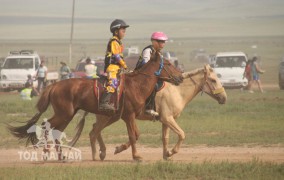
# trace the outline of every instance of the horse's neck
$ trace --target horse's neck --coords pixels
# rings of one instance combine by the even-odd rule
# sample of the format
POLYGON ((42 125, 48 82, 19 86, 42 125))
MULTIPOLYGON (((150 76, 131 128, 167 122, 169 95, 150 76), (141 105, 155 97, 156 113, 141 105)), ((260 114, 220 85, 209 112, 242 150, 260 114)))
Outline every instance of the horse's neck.
POLYGON ((199 74, 197 74, 191 77, 189 77, 184 79, 183 82, 184 83, 181 83, 179 87, 179 91, 181 96, 184 100, 184 105, 188 104, 201 90, 202 85, 203 81, 203 76, 199 74))
POLYGON ((153 91, 158 80, 154 73, 158 70, 159 67, 158 67, 157 63, 153 62, 150 64, 146 64, 145 66, 147 65, 147 67, 139 69, 136 73, 134 76, 129 76, 128 75, 127 80, 131 81, 130 85, 133 86, 131 89, 140 92, 139 95, 146 99, 152 92, 153 91), (135 80, 134 78, 135 76, 135 80))

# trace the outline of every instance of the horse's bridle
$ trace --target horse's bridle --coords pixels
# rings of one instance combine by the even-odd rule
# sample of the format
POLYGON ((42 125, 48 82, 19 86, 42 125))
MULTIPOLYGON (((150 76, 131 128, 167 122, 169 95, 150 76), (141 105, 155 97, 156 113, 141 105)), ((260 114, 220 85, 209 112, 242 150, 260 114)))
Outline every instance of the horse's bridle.
MULTIPOLYGON (((207 85, 210 90, 211 94, 214 95, 214 96, 219 94, 225 91, 226 90, 222 87, 223 88, 214 89, 214 87, 212 87, 208 80, 208 78, 209 80, 208 75, 206 71, 204 71, 204 80, 200 88, 202 92, 202 93, 206 91, 204 91, 204 86, 207 85)), ((191 79, 195 86, 195 88, 197 84, 194 79, 190 76, 188 77, 191 79)))
POLYGON ((163 65, 163 68, 168 75, 170 77, 168 78, 165 77, 164 79, 167 79, 172 80, 176 83, 174 84, 180 84, 180 80, 179 80, 171 75, 165 67, 163 65))
POLYGON ((180 81, 176 78, 171 75, 165 67, 163 57, 161 57, 160 67, 158 71, 156 71, 153 75, 151 74, 144 73, 140 71, 140 70, 139 68, 136 72, 140 74, 146 75, 152 77, 150 76, 154 77, 152 76, 156 77, 161 75, 160 74, 162 70, 163 69, 164 69, 166 73, 167 73, 169 77, 168 78, 166 77, 162 78, 168 81, 173 80, 175 84, 180 84, 180 81))
POLYGON ((211 93, 212 93, 213 96, 217 95, 225 91, 223 87, 222 88, 214 89, 208 81, 209 77, 208 79, 208 72, 206 71, 204 71, 204 80, 203 84, 201 88, 202 92, 204 92, 204 87, 207 83, 208 88, 209 88, 211 93))

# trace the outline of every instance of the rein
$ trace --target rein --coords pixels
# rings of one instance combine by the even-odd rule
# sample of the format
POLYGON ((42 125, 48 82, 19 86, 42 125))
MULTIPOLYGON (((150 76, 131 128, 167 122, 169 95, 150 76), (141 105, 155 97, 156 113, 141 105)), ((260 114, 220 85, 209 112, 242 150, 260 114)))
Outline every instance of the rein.
MULTIPOLYGON (((161 72, 164 67, 164 59, 162 55, 160 55, 161 60, 160 63, 159 70, 154 73, 156 76, 160 76, 161 72)), ((165 70, 166 70, 166 69, 165 68, 165 70)), ((168 73, 168 72, 167 71, 167 73, 168 73)))
MULTIPOLYGON (((200 89, 202 91, 201 94, 202 95, 204 91, 204 87, 207 83, 207 85, 210 90, 210 91, 213 95, 217 95, 225 91, 223 87, 222 88, 214 89, 208 81, 208 77, 207 72, 204 71, 204 81, 203 81, 201 86, 200 89)), ((197 84, 195 80, 193 79, 191 75, 189 76, 188 76, 194 84, 195 86, 195 90, 197 85, 197 84)))
POLYGON ((203 83, 203 84, 201 88, 203 94, 204 90, 204 87, 207 83, 208 88, 209 86, 210 91, 213 95, 217 95, 225 91, 224 87, 216 89, 214 89, 208 81, 207 79, 207 77, 203 83))
POLYGON ((223 87, 216 89, 215 89, 209 84, 208 79, 208 75, 207 71, 204 71, 204 82, 202 83, 201 90, 203 94, 204 90, 204 87, 207 83, 208 88, 209 86, 210 91, 213 95, 217 95, 225 91, 224 87, 223 87))
POLYGON ((164 60, 162 56, 160 56, 161 58, 159 69, 155 72, 154 71, 154 75, 148 74, 140 71, 140 70, 139 68, 136 72, 140 74, 147 75, 145 76, 153 77, 153 76, 155 77, 160 76, 162 70, 164 69, 167 74, 168 74, 169 78, 164 77, 164 79, 171 80, 175 80, 173 81, 178 83, 178 80, 171 75, 165 67, 164 62, 164 60))

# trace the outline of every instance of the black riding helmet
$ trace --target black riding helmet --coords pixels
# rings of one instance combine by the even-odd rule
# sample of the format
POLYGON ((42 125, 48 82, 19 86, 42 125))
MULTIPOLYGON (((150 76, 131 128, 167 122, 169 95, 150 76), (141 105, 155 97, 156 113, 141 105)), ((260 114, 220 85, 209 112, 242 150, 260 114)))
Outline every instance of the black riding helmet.
POLYGON ((113 34, 116 29, 125 28, 129 27, 130 26, 126 24, 123 20, 119 19, 115 19, 111 24, 110 26, 110 30, 113 34))

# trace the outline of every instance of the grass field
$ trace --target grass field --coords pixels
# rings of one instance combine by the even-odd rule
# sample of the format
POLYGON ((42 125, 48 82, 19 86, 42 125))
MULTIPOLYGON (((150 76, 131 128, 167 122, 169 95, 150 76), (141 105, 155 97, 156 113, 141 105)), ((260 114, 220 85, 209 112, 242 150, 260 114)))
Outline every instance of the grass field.
POLYGON ((0 171, 3 180, 9 179, 101 179, 105 180, 114 179, 122 180, 129 179, 188 179, 219 180, 226 179, 256 179, 260 180, 275 179, 284 179, 284 164, 280 165, 268 163, 259 162, 256 160, 248 163, 234 163, 224 162, 216 164, 213 164, 209 162, 205 162, 201 164, 189 164, 166 162, 158 162, 154 164, 144 164, 134 163, 130 165, 116 164, 105 166, 96 166, 82 167, 78 166, 74 167, 67 166, 53 167, 38 167, 28 168, 24 167, 18 168, 1 168, 0 171))
MULTIPOLYGON (((201 96, 199 95, 186 107, 178 121, 178 122, 185 132, 187 137, 184 143, 186 145, 196 145, 205 144, 211 146, 229 146, 252 145, 258 145, 267 146, 276 144, 282 146, 284 145, 284 117, 283 113, 284 105, 284 95, 283 91, 270 89, 265 94, 258 93, 250 94, 241 92, 238 90, 227 90, 228 96, 228 102, 224 105, 220 105, 214 100, 205 94, 201 96)), ((35 104, 38 98, 34 98, 31 102, 20 101, 18 95, 7 95, 1 96, 0 109, 1 123, 13 123, 15 125, 21 125, 13 122, 17 121, 27 121, 36 113, 35 104)), ((137 121, 141 134, 140 138, 138 142, 144 144, 151 146, 161 146, 161 124, 158 122, 151 122, 137 121)), ((128 140, 126 127, 123 121, 120 121, 107 128, 102 132, 107 143, 121 143, 128 140)), ((6 130, 4 125, 2 124, 0 128, 0 134, 1 138, 0 143, 2 148, 18 146, 18 141, 11 136, 6 130)), ((88 115, 82 136, 78 143, 79 146, 85 145, 89 144, 88 134, 91 129, 92 125, 95 121, 95 115, 88 115)), ((80 111, 65 131, 68 136, 73 136, 76 125, 82 114, 80 111)), ((53 112, 51 108, 41 117, 51 117, 53 112)), ((173 136, 171 142, 175 141, 177 137, 173 136)))
MULTIPOLYGON (((207 95, 197 96, 193 101, 184 111, 178 121, 180 125, 186 133, 186 139, 182 148, 201 145, 212 146, 278 146, 283 147, 284 143, 284 127, 283 123, 284 93, 279 90, 271 89, 264 94, 258 93, 253 94, 243 93, 237 90, 227 90, 228 96, 228 102, 224 105, 220 105, 207 95)), ((82 166, 78 165, 74 166, 65 166, 64 164, 52 166, 0 167, 0 173, 1 179, 88 179, 92 178, 99 179, 211 179, 284 179, 284 163, 279 164, 263 162, 256 159, 249 162, 241 163, 225 161, 219 163, 207 161, 200 164, 196 163, 161 162, 151 163, 109 164, 82 166)), ((19 142, 8 133, 3 123, 10 123, 20 125, 13 121, 24 121, 29 119, 36 111, 34 107, 37 99, 37 97, 30 102, 20 101, 17 93, 11 95, 1 95, 0 108, 1 123, 0 130, 0 148, 16 148, 24 145, 24 142, 19 142)), ((144 122, 138 121, 138 125, 141 135, 138 143, 146 146, 155 147, 162 147, 161 136, 161 124, 158 122, 144 122)), ((103 136, 107 144, 119 144, 128 140, 125 124, 121 120, 103 131, 103 136)), ((89 146, 88 132, 89 132, 95 119, 91 114, 87 119, 83 133, 76 146, 89 146)), ((73 135, 76 122, 80 116, 76 116, 65 131, 69 137, 73 135)), ((52 111, 50 108, 42 117, 49 117, 52 115, 52 111)), ((176 142, 176 136, 171 135, 171 143, 176 142)))
MULTIPOLYGON (((277 86, 278 63, 283 56, 284 42, 284 37, 248 37, 236 38, 225 37, 221 38, 199 38, 177 39, 167 45, 167 49, 175 51, 188 70, 203 66, 203 64, 189 59, 190 53, 193 49, 204 48, 209 54, 221 51, 245 51, 250 57, 255 53, 261 56, 261 67, 267 71, 261 78, 264 84, 265 94, 258 92, 251 94, 235 90, 227 90, 228 100, 225 105, 220 105, 214 100, 205 94, 201 96, 199 95, 186 107, 178 121, 186 134, 186 138, 182 147, 203 145, 208 146, 275 146, 284 147, 284 117, 283 113, 284 105, 284 91, 280 91, 277 86), (256 44, 258 49, 250 48, 256 44)), ((160 162, 153 164, 110 164, 99 166, 94 166, 83 167, 77 166, 25 167, 0 168, 0 179, 37 179, 39 174, 45 179, 55 178, 60 179, 83 179, 95 177, 97 179, 133 179, 253 179, 283 179, 284 173, 283 164, 266 163, 256 160, 248 163, 241 163, 225 162, 219 163, 205 162, 201 164, 190 163, 160 162)), ((10 94, 0 94, 0 148, 15 148, 24 146, 24 142, 20 142, 8 133, 5 123, 10 123, 14 125, 22 125, 18 121, 23 122, 29 120, 36 112, 35 106, 37 98, 29 102, 20 100, 19 93, 10 94)), ((2 56, 12 49, 35 49, 42 54, 48 57, 58 57, 58 61, 68 59, 68 42, 55 42, 51 41, 45 42, 33 41, 27 42, 4 42, 0 51, 2 56)), ((138 143, 151 147, 162 147, 161 134, 161 122, 147 122, 137 121, 141 135, 138 143)), ((103 130, 104 143, 111 144, 120 144, 128 141, 127 132, 124 122, 122 120, 103 130)), ((86 55, 101 55, 105 48, 104 42, 79 41, 74 44, 74 59, 79 59, 86 51, 86 55)), ((76 146, 89 146, 89 138, 88 134, 95 120, 95 115, 88 115, 84 130, 76 146)), ((83 113, 80 110, 65 131, 68 137, 72 137, 77 123, 83 113)), ((141 48, 148 44, 148 40, 128 40, 125 45, 137 45, 141 48)), ((52 109, 48 109, 41 119, 52 116, 52 109)), ((170 144, 175 143, 177 137, 171 133, 170 144)), ((54 69, 60 67, 55 64, 49 68, 54 69)), ((72 62, 70 66, 74 67, 76 62, 72 62)))

